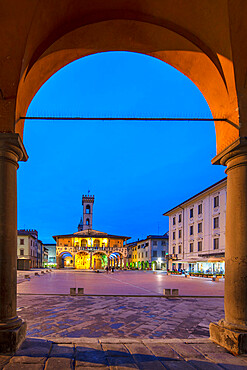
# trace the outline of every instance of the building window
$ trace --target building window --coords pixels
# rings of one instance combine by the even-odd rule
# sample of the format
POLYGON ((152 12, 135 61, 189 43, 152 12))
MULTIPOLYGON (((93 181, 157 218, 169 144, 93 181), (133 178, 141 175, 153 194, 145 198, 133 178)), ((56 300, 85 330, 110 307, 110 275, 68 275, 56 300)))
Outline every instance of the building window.
POLYGON ((198 215, 202 214, 202 204, 199 204, 198 207, 198 215))
POLYGON ((86 208, 86 214, 90 214, 90 205, 87 205, 86 208))
POLYGON ((193 225, 191 225, 190 228, 190 235, 193 235, 194 231, 193 233, 193 225))
POLYGON ((182 231, 180 230, 179 229, 178 234, 178 235, 180 239, 182 235, 182 231))
POLYGON ((140 249, 140 245, 139 244, 137 248, 140 249))
POLYGON ((173 248, 173 254, 175 254, 175 245, 173 248))
POLYGON ((173 233, 173 240, 177 239, 176 238, 176 235, 174 231, 173 233))
POLYGON ((100 240, 96 239, 95 239, 93 243, 94 248, 98 249, 100 246, 100 240))
POLYGON ((166 241, 164 239, 162 242, 161 240, 161 245, 164 246, 166 246, 166 241))
POLYGON ((219 228, 219 217, 215 217, 213 220, 213 228, 215 229, 219 228))
POLYGON ((214 240, 213 238, 213 249, 216 250, 214 249, 219 249, 219 238, 215 238, 214 240))
POLYGON ((86 225, 89 225, 89 219, 86 219, 86 225))
POLYGON ((191 208, 190 211, 190 218, 193 218, 193 208, 191 208))
POLYGON ((219 205, 219 196, 215 196, 214 199, 214 208, 218 207, 219 205))
POLYGON ((24 249, 20 249, 20 255, 23 256, 24 256, 24 249))
POLYGON ((179 245, 178 249, 178 253, 181 254, 181 245, 179 245))
POLYGON ((146 253, 146 258, 147 256, 147 251, 146 253))
POLYGON ((190 252, 193 252, 193 243, 190 243, 190 252))
POLYGON ((178 222, 181 223, 182 217, 182 215, 180 213, 178 216, 178 222))
POLYGON ((161 251, 161 256, 164 257, 166 256, 166 252, 165 251, 161 251))
POLYGON ((157 257, 157 251, 153 251, 153 257, 157 257))
POLYGON ((202 251, 202 241, 198 241, 198 252, 201 251, 202 251))
POLYGON ((31 247, 33 245, 33 241, 31 239, 31 247))
POLYGON ((24 239, 20 239, 20 245, 24 245, 24 239))
POLYGON ((198 233, 202 233, 202 223, 198 223, 198 233))
POLYGON ((143 251, 142 253, 142 259, 143 257, 143 251))
POLYGON ((177 218, 173 217, 173 225, 177 224, 176 223, 176 219, 177 218))
POLYGON ((153 241, 153 245, 157 246, 157 241, 153 241))

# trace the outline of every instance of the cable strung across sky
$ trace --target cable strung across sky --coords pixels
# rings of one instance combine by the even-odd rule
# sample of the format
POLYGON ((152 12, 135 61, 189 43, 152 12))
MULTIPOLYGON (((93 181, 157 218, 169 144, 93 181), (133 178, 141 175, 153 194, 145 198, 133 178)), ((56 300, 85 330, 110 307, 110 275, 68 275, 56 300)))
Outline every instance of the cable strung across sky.
POLYGON ((68 120, 80 121, 78 120, 85 121, 182 121, 215 122, 226 122, 234 126, 235 127, 240 128, 235 123, 226 118, 210 118, 180 117, 83 117, 79 116, 71 117, 41 116, 27 116, 23 117, 20 117, 20 119, 27 120, 68 120))

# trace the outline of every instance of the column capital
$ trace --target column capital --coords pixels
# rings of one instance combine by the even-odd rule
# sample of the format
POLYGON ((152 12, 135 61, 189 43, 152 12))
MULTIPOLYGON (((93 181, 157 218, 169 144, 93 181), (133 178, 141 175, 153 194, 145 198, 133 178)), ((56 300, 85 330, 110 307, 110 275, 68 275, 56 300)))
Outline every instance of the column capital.
POLYGON ((220 153, 211 160, 212 164, 217 165, 223 165, 228 167, 227 169, 228 171, 230 167, 237 165, 243 164, 247 165, 247 137, 240 137, 227 147, 220 153), (232 162, 233 158, 235 163, 233 164, 232 162), (229 162, 231 162, 231 164, 229 167, 229 162))
POLYGON ((19 134, 17 133, 0 133, 0 152, 7 151, 13 152, 17 157, 17 161, 27 161, 28 157, 27 153, 21 138, 19 134))

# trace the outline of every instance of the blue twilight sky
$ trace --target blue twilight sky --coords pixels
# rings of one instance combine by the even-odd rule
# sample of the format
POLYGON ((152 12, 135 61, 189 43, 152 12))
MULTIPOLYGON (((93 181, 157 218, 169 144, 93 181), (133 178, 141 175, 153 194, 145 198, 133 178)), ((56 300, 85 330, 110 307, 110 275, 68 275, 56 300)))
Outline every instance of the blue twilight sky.
MULTIPOLYGON (((161 214, 224 177, 224 168, 220 166, 211 166, 211 159, 216 155, 215 133, 214 124, 210 122, 195 123, 191 122, 150 122, 122 121, 118 122, 66 121, 25 121, 24 141, 29 157, 28 163, 21 163, 18 172, 18 228, 36 228, 39 233, 39 238, 45 243, 53 242, 52 235, 75 232, 82 213, 81 196, 89 190, 95 196, 93 228, 114 234, 131 236, 134 240, 145 237, 150 234, 164 234, 168 229, 168 219, 161 214)), ((45 83, 33 99, 28 111, 28 116, 112 116, 143 117, 147 116, 188 117, 212 117, 207 103, 197 87, 186 77, 170 66, 154 58, 136 53, 122 52, 109 52, 89 56, 74 62, 63 68, 45 83)))

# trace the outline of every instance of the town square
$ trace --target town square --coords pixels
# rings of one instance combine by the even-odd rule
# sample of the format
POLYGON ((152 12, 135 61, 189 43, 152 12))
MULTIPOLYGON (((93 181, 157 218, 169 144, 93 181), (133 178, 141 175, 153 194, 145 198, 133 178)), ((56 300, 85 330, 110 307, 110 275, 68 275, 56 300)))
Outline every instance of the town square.
POLYGON ((246 76, 247 1, 243 0, 104 0, 0 0, 0 265, 0 370, 23 369, 39 370, 80 369, 243 369, 247 368, 247 101, 246 76))

